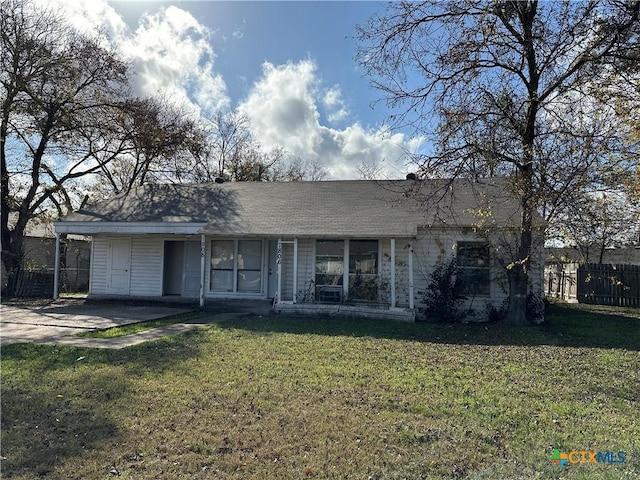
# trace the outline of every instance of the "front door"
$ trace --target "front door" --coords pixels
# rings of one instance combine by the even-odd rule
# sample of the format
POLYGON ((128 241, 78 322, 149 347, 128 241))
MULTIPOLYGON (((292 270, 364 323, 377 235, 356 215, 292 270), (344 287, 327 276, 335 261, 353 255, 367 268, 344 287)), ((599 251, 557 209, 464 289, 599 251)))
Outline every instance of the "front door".
POLYGON ((164 260, 163 283, 163 295, 176 295, 180 296, 182 293, 183 275, 184 255, 184 241, 165 241, 164 246, 164 260))
POLYGON ((128 295, 130 292, 130 268, 131 242, 131 238, 114 238, 109 240, 109 255, 107 277, 107 294, 128 295))

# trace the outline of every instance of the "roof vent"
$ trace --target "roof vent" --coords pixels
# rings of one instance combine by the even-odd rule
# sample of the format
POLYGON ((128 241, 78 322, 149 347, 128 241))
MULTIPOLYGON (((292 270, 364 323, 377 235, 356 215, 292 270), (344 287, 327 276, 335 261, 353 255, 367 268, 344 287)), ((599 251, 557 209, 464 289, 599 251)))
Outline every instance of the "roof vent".
POLYGON ((406 180, 417 180, 417 177, 415 173, 407 173, 406 178, 406 180))
POLYGON ((224 178, 220 177, 216 177, 214 181, 215 183, 220 184, 221 184, 225 182, 224 178))

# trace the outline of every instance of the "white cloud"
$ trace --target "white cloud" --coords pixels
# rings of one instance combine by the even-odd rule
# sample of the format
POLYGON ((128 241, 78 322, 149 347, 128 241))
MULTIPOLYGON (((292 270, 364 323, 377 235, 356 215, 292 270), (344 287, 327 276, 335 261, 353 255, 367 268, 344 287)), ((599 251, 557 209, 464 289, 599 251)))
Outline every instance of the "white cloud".
POLYGON ((323 103, 328 111, 327 118, 332 124, 347 118, 349 114, 349 112, 343 99, 340 87, 338 85, 334 85, 325 92, 323 99, 323 103))
POLYGON ((197 112, 211 113, 219 109, 228 108, 230 104, 224 80, 214 69, 215 54, 209 42, 209 30, 195 19, 192 14, 178 7, 170 6, 142 16, 135 30, 130 29, 119 14, 104 0, 36 0, 40 5, 47 6, 59 11, 68 19, 72 26, 85 33, 93 33, 101 29, 112 45, 121 52, 125 59, 132 63, 134 70, 134 90, 140 95, 161 95, 181 104, 189 106, 197 112))
MULTIPOLYGON (((248 119, 256 139, 266 148, 282 147, 296 157, 319 162, 333 179, 360 178, 359 166, 364 165, 382 177, 402 178, 409 167, 407 152, 415 151, 419 145, 419 140, 410 140, 402 134, 388 135, 381 130, 365 128, 357 122, 349 121, 351 114, 339 85, 323 86, 314 61, 308 59, 279 65, 264 62, 262 73, 238 108, 248 119)), ((74 25, 86 32, 101 28, 134 66, 134 87, 140 95, 161 95, 190 106, 196 111, 207 114, 231 107, 225 81, 215 69, 215 53, 210 41, 211 32, 190 13, 178 7, 170 6, 142 16, 137 26, 130 28, 106 0, 36 0, 44 4, 58 6, 74 25)), ((239 39, 245 27, 243 23, 235 28, 233 35, 239 39)))
POLYGON ((236 25, 232 33, 232 36, 237 39, 241 39, 244 37, 244 33, 246 25, 246 20, 243 20, 242 24, 240 25, 236 25))
POLYGON ((99 29, 110 40, 118 39, 123 35, 127 28, 126 24, 122 18, 106 1, 98 0, 35 0, 35 3, 39 6, 48 8, 64 16, 75 29, 81 32, 92 35, 97 34, 99 29))
POLYGON ((315 63, 309 59, 298 62, 275 66, 269 62, 263 63, 263 75, 254 85, 248 96, 239 106, 239 110, 249 121, 256 139, 266 148, 283 147, 293 155, 306 159, 318 159, 333 179, 360 178, 358 168, 363 164, 379 172, 379 176, 390 178, 403 178, 408 166, 408 151, 413 151, 420 145, 415 141, 409 142, 403 134, 386 135, 382 130, 367 130, 357 122, 342 129, 331 128, 320 123, 319 104, 329 108, 345 109, 339 87, 333 86, 323 93, 317 76, 315 63))
POLYGON ((152 95, 161 94, 184 103, 191 104, 205 112, 212 112, 229 106, 230 101, 227 95, 225 81, 213 70, 214 52, 209 43, 209 31, 188 12, 174 6, 170 6, 156 13, 143 16, 134 34, 122 42, 122 48, 134 66, 136 77, 136 88, 141 94, 152 95))
POLYGON ((318 125, 319 114, 315 102, 317 82, 315 78, 315 64, 307 60, 296 64, 290 63, 276 67, 267 61, 263 65, 263 76, 255 83, 246 100, 239 105, 240 112, 249 119, 253 132, 261 144, 266 147, 281 146, 293 153, 315 151, 321 141, 318 125))

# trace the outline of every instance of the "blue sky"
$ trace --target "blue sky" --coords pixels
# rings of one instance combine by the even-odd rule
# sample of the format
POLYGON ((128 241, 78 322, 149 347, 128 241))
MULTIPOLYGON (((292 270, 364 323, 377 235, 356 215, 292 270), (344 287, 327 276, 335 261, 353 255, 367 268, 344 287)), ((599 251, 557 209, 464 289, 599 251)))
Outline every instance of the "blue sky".
POLYGON ((365 23, 372 14, 386 8, 382 2, 250 2, 81 0, 37 0, 60 8, 80 30, 100 27, 134 67, 136 89, 142 94, 167 96, 191 105, 205 117, 220 109, 237 109, 247 118, 256 139, 266 148, 282 147, 294 157, 318 162, 324 166, 330 179, 359 178, 362 168, 376 170, 380 178, 400 178, 413 169, 406 154, 419 148, 419 140, 409 138, 407 132, 387 132, 383 127, 388 112, 383 102, 371 106, 382 94, 371 87, 354 60, 356 25, 365 23))

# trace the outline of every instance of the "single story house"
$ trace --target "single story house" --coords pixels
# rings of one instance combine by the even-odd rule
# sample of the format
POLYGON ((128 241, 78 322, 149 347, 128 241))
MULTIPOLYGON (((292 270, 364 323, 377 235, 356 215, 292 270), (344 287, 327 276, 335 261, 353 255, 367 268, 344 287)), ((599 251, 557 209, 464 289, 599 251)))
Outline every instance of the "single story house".
MULTIPOLYGON (((422 302, 422 294, 436 265, 454 256, 469 281, 468 298, 469 307, 484 312, 487 302, 499 306, 507 296, 504 265, 509 262, 505 258, 521 215, 505 179, 467 180, 405 180, 382 181, 242 182, 187 185, 146 185, 75 212, 55 223, 56 234, 71 233, 93 236, 89 292, 90 296, 175 297, 198 299, 200 304, 216 299, 271 299, 277 312, 343 313, 413 320, 422 302)), ((531 277, 536 289, 542 290, 542 262, 535 262, 531 277)))

